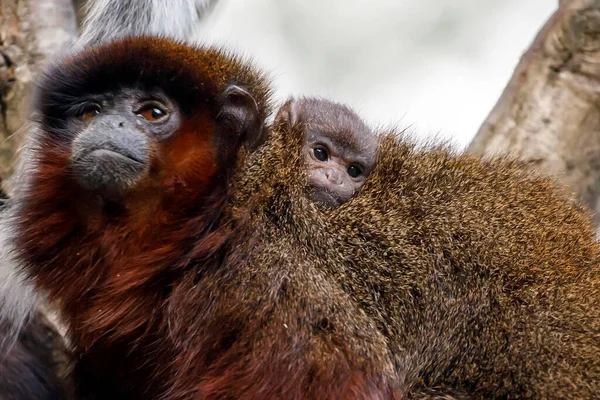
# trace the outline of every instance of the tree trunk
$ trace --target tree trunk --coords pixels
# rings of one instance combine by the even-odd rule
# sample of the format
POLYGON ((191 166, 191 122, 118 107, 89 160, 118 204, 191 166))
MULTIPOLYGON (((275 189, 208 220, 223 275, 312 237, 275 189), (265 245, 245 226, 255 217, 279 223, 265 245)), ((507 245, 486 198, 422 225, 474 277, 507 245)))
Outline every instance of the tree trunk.
POLYGON ((596 215, 596 222, 600 221, 600 201, 600 51, 600 1, 586 0, 563 0, 555 13, 544 26, 529 49, 522 57, 504 92, 466 151, 477 154, 510 153, 520 156, 545 172, 556 176, 571 189, 578 198, 583 200, 596 215))
POLYGON ((0 0, 0 178, 5 178, 10 174, 16 148, 19 146, 23 132, 21 128, 27 120, 31 110, 29 102, 34 80, 44 60, 58 52, 66 44, 75 39, 77 32, 75 14, 71 0, 0 0))

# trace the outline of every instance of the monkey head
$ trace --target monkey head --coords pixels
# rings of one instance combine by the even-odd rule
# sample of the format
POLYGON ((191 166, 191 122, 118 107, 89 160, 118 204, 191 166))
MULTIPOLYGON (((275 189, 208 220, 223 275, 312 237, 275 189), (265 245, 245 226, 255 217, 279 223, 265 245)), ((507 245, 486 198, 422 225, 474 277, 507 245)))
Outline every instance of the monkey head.
MULTIPOLYGON (((226 164, 231 163, 240 145, 256 142, 261 135, 266 89, 259 84, 259 77, 232 60, 221 64, 231 67, 220 71, 222 75, 213 79, 211 65, 225 59, 225 55, 215 50, 194 49, 153 38, 120 41, 83 52, 58 65, 47 73, 40 86, 38 112, 42 134, 40 139, 50 151, 45 153, 55 164, 59 158, 63 161, 64 172, 81 191, 92 193, 106 199, 116 200, 137 191, 146 196, 151 189, 173 193, 193 180, 199 190, 197 176, 204 176, 199 181, 206 185, 226 164), (249 78, 247 82, 237 82, 240 76, 249 78)), ((190 195, 190 188, 185 188, 186 195, 190 195)))
POLYGON ((306 167, 308 184, 311 199, 323 207, 336 207, 349 200, 363 185, 375 164, 378 150, 378 141, 376 136, 354 111, 346 106, 323 99, 311 98, 292 99, 285 103, 277 114, 276 121, 284 124, 284 129, 291 130, 296 126, 300 126, 302 137, 302 152, 301 157, 306 167))

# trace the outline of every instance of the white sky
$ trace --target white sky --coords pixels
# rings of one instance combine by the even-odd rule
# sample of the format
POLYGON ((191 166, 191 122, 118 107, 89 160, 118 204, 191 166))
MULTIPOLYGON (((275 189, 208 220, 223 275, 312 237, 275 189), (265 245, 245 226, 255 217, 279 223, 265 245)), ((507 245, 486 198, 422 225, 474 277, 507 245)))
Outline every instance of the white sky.
POLYGON ((557 6, 558 0, 221 0, 198 31, 200 38, 231 47, 250 56, 273 76, 278 98, 282 100, 291 94, 319 95, 350 104, 373 125, 413 125, 421 136, 435 135, 451 139, 460 146, 467 145, 499 97, 523 51, 527 49, 535 35, 557 6))

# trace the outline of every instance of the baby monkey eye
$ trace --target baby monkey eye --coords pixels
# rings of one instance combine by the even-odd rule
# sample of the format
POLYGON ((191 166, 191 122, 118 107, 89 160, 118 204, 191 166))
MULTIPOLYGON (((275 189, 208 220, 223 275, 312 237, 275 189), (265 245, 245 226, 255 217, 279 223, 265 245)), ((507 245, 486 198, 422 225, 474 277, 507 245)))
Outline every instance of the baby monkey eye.
POLYGON ((95 117, 96 115, 100 113, 101 109, 100 105, 95 103, 93 103, 85 106, 79 117, 81 119, 84 121, 89 121, 95 117))
POLYGON ((361 175, 363 171, 362 170, 360 167, 352 165, 353 166, 348 167, 347 172, 352 178, 355 178, 361 175))
POLYGON ((147 104, 138 110, 136 113, 139 116, 150 122, 158 122, 163 120, 168 117, 168 112, 156 104, 147 104))
POLYGON ((324 147, 320 146, 319 147, 315 147, 313 150, 313 153, 316 159, 320 161, 325 161, 328 159, 328 155, 327 151, 324 147))

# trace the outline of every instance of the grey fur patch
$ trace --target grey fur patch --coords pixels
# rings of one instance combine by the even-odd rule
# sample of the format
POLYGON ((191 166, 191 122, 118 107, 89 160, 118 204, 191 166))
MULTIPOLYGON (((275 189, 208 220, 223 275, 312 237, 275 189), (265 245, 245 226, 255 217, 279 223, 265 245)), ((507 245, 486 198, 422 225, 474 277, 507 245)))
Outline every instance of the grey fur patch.
POLYGON ((127 36, 150 35, 160 36, 188 42, 200 20, 217 0, 97 0, 87 2, 86 16, 76 47, 82 47, 98 44, 127 36))

